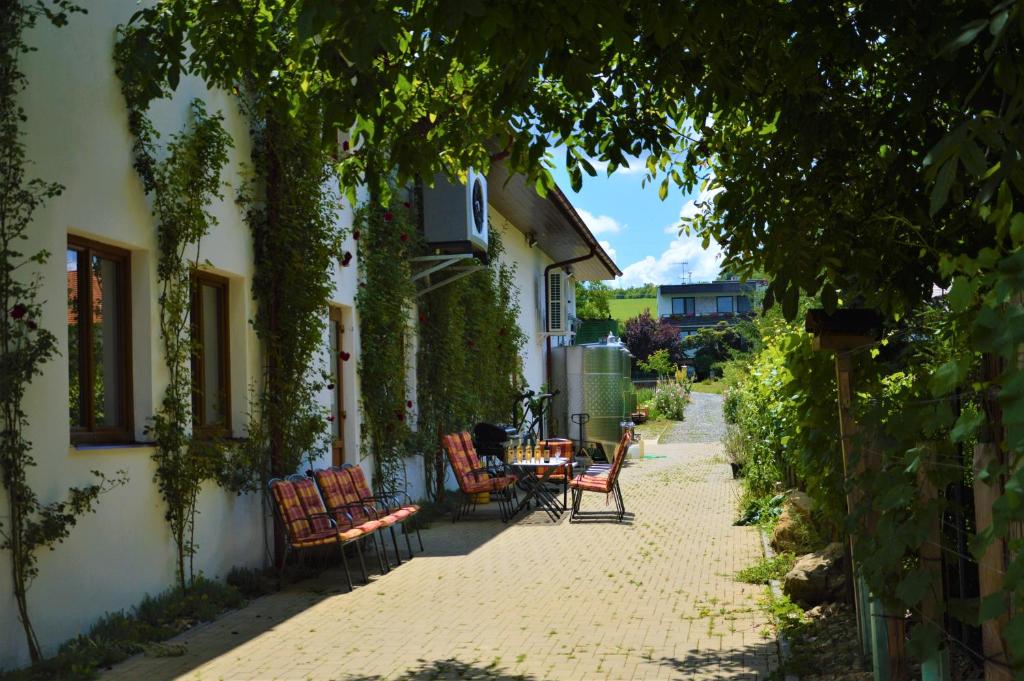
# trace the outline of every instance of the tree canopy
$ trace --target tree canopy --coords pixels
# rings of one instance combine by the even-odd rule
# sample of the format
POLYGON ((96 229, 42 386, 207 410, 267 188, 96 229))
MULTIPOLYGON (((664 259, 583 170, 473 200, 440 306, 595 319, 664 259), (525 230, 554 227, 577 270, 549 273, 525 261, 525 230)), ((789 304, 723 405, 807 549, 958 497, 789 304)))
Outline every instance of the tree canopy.
MULTIPOLYGON (((720 189, 711 212, 694 220, 696 232, 724 245, 724 267, 743 275, 763 268, 772 278, 768 301, 780 300, 792 311, 801 288, 833 308, 839 296, 898 311, 930 295, 933 285, 949 283, 939 268, 939 252, 973 254, 992 239, 992 228, 968 208, 964 174, 980 177, 992 167, 967 128, 957 138, 970 143, 928 154, 958 124, 1013 106, 1005 88, 1015 81, 1021 19, 1017 3, 949 1, 922 14, 916 2, 873 4, 797 2, 723 6, 711 0, 594 2, 562 7, 538 0, 505 3, 352 1, 342 9, 334 0, 163 0, 133 17, 136 76, 155 97, 160 83, 175 84, 182 72, 194 72, 221 87, 251 91, 293 111, 312 105, 323 111, 327 144, 336 130, 353 137, 340 166, 349 186, 357 185, 368 165, 403 178, 458 172, 501 158, 537 180, 540 189, 552 183, 543 157, 555 144, 565 148, 567 168, 575 186, 598 158, 611 171, 642 162, 664 198, 673 183, 689 191, 705 181, 720 189), (927 189, 939 165, 944 168, 934 196, 927 189)), ((999 177, 1021 182, 1019 162, 1008 155, 986 184, 997 187, 999 177)), ((987 140, 1004 149, 1011 148, 999 127, 988 123, 987 140)))
POLYGON ((611 319, 609 304, 611 293, 610 287, 602 282, 577 282, 575 287, 576 295, 576 316, 581 319, 611 319))

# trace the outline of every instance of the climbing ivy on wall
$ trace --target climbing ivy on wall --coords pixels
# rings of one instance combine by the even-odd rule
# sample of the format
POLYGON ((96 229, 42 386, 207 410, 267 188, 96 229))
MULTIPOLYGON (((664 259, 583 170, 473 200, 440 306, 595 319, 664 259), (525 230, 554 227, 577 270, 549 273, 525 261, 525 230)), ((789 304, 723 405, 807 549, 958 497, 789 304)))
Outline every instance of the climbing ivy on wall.
MULTIPOLYGON (((192 430, 192 385, 190 361, 194 351, 190 315, 193 271, 200 265, 200 242, 216 221, 208 209, 212 201, 222 199, 221 173, 232 145, 220 114, 209 114, 201 100, 192 100, 185 130, 172 136, 165 149, 157 147, 160 136, 147 115, 151 95, 138 82, 129 78, 124 66, 130 58, 131 29, 123 29, 114 53, 129 113, 129 128, 133 136, 134 165, 151 200, 156 223, 159 332, 169 379, 160 405, 147 429, 157 445, 152 456, 156 463, 155 480, 166 505, 165 515, 176 547, 176 574, 179 587, 184 591, 193 583, 196 546, 194 537, 198 498, 204 481, 215 477, 224 465, 225 447, 212 437, 197 437, 192 430)), ((172 94, 169 86, 159 92, 164 98, 172 94)))
MULTIPOLYGON (((339 197, 328 188, 335 182, 331 162, 322 145, 323 122, 318 110, 312 107, 290 113, 254 93, 245 105, 252 124, 254 179, 244 200, 248 208, 246 216, 253 240, 256 269, 252 289, 258 310, 253 325, 264 347, 264 373, 258 408, 259 428, 250 428, 250 437, 261 435, 265 438, 265 462, 254 461, 256 476, 263 483, 267 474, 284 475, 295 473, 303 460, 310 460, 326 447, 326 421, 315 399, 328 380, 323 371, 313 371, 323 344, 327 307, 333 291, 332 273, 334 263, 343 258, 340 249, 344 233, 336 227, 339 197)), ((259 445, 250 451, 262 451, 259 445)))
MULTIPOLYGON (((393 488, 403 475, 410 433, 409 417, 414 406, 407 396, 407 349, 412 337, 411 316, 414 305, 415 291, 409 260, 416 246, 412 203, 402 201, 393 191, 389 206, 370 200, 356 211, 352 236, 357 237, 359 280, 356 302, 359 317, 361 350, 359 366, 362 424, 361 442, 364 454, 373 454, 375 485, 393 488)), ((341 261, 346 265, 351 256, 345 253, 341 261)))
POLYGON ((82 514, 93 511, 100 495, 127 480, 122 470, 110 479, 95 470, 96 483, 69 489, 66 499, 43 504, 27 478, 30 469, 35 466, 31 442, 24 437, 28 422, 24 402, 28 386, 58 354, 57 336, 42 326, 43 305, 39 299, 40 277, 28 272, 49 262, 49 252, 26 253, 21 250, 33 224, 34 212, 45 202, 58 196, 64 187, 25 175, 26 158, 21 127, 26 115, 16 101, 26 85, 26 77, 19 69, 19 57, 33 49, 24 42, 24 32, 34 27, 41 15, 57 27, 65 24, 70 13, 81 10, 71 3, 60 0, 53 2, 5 2, 0 9, 0 150, 0 264, 0 479, 6 494, 7 514, 0 526, 0 549, 10 552, 11 582, 19 618, 24 631, 28 652, 33 662, 41 660, 42 651, 31 620, 27 590, 38 573, 38 551, 64 541, 82 514))
POLYGON ((515 266, 501 260, 504 249, 499 233, 491 230, 487 268, 431 292, 421 299, 418 307, 419 337, 417 376, 419 449, 425 454, 424 467, 428 493, 439 499, 444 495, 445 459, 439 437, 445 433, 468 429, 477 421, 508 422, 515 398, 523 386, 520 352, 526 337, 518 326, 518 289, 514 284, 515 266))

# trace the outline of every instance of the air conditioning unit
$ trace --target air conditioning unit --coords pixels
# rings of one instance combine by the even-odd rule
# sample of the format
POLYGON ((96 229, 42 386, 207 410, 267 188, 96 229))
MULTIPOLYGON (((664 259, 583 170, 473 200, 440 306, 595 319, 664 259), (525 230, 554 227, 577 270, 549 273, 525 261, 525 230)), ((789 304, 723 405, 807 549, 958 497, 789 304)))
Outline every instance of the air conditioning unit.
POLYGON ((433 187, 423 189, 423 211, 425 236, 428 243, 445 250, 487 251, 489 223, 488 215, 487 177, 471 169, 467 173, 467 184, 453 184, 442 174, 436 175, 433 187))
POLYGON ((561 269, 548 272, 546 313, 547 317, 547 333, 554 335, 566 335, 570 333, 567 298, 569 294, 568 288, 569 284, 568 277, 561 269))

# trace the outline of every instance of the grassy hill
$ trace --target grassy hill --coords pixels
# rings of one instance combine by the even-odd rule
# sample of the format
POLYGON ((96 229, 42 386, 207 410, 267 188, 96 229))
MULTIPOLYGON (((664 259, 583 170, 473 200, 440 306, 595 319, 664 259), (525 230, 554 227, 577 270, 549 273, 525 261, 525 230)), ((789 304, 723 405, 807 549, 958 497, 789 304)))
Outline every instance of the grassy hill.
POLYGON ((645 309, 649 309, 652 315, 656 315, 657 309, 656 298, 650 298, 628 299, 613 299, 609 300, 609 307, 612 318, 624 323, 626 321, 642 313, 645 309))

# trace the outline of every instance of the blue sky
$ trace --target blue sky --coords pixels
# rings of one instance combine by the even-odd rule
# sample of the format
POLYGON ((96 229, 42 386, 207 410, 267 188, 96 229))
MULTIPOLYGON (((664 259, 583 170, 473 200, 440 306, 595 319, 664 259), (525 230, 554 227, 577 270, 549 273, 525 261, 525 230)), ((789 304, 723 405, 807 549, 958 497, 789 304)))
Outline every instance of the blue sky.
POLYGON ((605 171, 605 164, 593 162, 598 172, 596 178, 585 175, 580 193, 573 192, 564 164, 564 152, 555 151, 554 178, 587 224, 624 273, 612 286, 628 286, 651 282, 657 284, 681 283, 691 271, 693 282, 713 280, 718 274, 719 249, 714 242, 705 252, 699 238, 685 235, 679 238, 677 228, 681 215, 691 215, 697 212, 695 203, 696 195, 683 195, 678 189, 672 190, 663 202, 658 198, 658 185, 640 186, 644 175, 642 162, 637 161, 628 169, 619 169, 609 178, 605 171))

